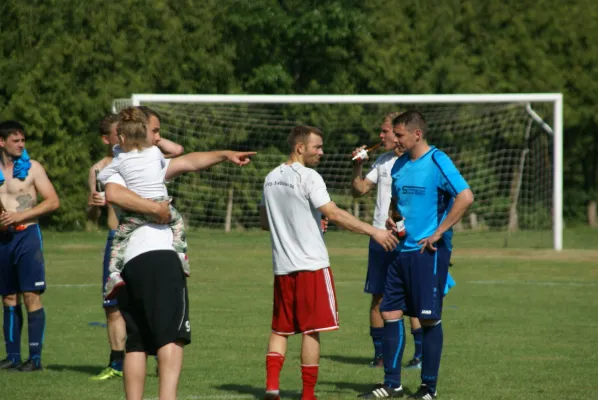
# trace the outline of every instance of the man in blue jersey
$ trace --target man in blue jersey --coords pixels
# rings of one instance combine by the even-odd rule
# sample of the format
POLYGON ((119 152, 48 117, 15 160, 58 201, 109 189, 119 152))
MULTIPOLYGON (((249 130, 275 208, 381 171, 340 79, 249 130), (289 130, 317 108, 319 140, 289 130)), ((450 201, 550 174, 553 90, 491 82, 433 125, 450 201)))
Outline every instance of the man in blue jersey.
MULTIPOLYGON (((402 154, 396 145, 392 122, 400 113, 392 112, 384 116, 380 130, 380 138, 386 152, 377 157, 369 172, 363 177, 363 160, 357 160, 353 166, 352 194, 355 198, 365 195, 375 187, 377 192, 373 223, 373 226, 381 228, 385 227, 391 196, 391 188, 392 184, 391 169, 398 157, 402 154)), ((394 253, 385 251, 371 239, 369 244, 367 272, 364 292, 372 295, 369 318, 370 322, 370 333, 374 347, 374 357, 370 363, 370 367, 383 367, 382 345, 384 328, 384 322, 379 309, 384 289, 388 266, 395 258, 394 253)), ((414 356, 406 365, 406 369, 421 368, 421 352, 423 331, 417 318, 410 318, 411 332, 414 339, 414 356)), ((363 146, 354 150, 356 154, 367 146, 363 146)))
MULTIPOLYGON (((396 259, 389 268, 382 303, 380 308, 384 322, 384 334, 383 349, 385 376, 383 385, 379 385, 372 391, 359 396, 366 398, 403 397, 401 381, 401 361, 405 344, 405 335, 403 321, 403 314, 419 318, 423 329, 423 349, 421 379, 421 387, 410 398, 430 400, 437 397, 436 388, 443 341, 441 318, 443 294, 446 283, 451 252, 452 226, 460 220, 473 201, 473 194, 468 185, 450 159, 445 153, 428 144, 426 139, 427 125, 423 116, 417 111, 407 111, 392 120, 397 146, 404 154, 398 158, 392 169, 392 194, 391 211, 400 214, 404 219, 406 235, 399 245, 396 259)), ((393 219, 388 219, 386 227, 397 230, 393 219)))

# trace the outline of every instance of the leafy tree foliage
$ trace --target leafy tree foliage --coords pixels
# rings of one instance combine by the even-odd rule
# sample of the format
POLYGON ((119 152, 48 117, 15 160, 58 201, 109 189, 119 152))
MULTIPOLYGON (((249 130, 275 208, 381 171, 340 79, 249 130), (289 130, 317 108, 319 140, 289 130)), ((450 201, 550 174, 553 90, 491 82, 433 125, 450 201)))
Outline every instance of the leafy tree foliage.
MULTIPOLYGON (((285 94, 342 93, 375 94, 544 92, 563 92, 565 100, 565 212, 569 219, 583 219, 585 202, 598 196, 598 16, 598 9, 592 0, 559 1, 555 0, 490 0, 483 2, 468 0, 450 0, 405 2, 340 0, 324 2, 292 0, 220 1, 212 0, 87 2, 52 0, 4 0, 0 6, 0 119, 17 118, 27 126, 30 154, 44 164, 61 197, 62 208, 48 219, 58 230, 82 227, 85 216, 86 169, 104 153, 97 136, 97 122, 110 108, 111 100, 135 93, 252 93, 285 94)), ((305 121, 326 128, 332 112, 324 107, 316 112, 293 108, 292 113, 306 115, 305 121)), ((373 117, 363 115, 364 109, 346 109, 348 123, 370 129, 373 117)), ((369 138, 339 133, 333 148, 369 138)), ((552 110, 539 110, 545 119, 550 120, 552 110)), ((251 136, 237 138, 247 146, 251 136)), ((187 150, 201 150, 201 144, 187 150)))

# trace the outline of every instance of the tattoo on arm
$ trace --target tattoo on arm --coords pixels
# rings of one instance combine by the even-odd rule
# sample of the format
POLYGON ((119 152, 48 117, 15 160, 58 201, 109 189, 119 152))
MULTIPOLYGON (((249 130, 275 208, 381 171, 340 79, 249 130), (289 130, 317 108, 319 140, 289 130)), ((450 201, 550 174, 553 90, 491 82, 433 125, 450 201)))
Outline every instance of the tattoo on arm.
POLYGON ((27 210, 33 208, 34 204, 34 200, 31 194, 25 194, 27 195, 18 196, 16 199, 19 205, 18 206, 16 210, 18 211, 22 211, 27 210))

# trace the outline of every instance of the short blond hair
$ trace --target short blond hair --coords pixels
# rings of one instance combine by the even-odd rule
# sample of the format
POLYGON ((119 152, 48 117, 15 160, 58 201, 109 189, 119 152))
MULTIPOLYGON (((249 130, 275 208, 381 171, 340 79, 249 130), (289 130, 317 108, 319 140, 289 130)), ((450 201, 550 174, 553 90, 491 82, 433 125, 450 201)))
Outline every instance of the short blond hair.
POLYGON ((388 122, 392 124, 393 120, 401 114, 400 112, 390 112, 384 115, 383 122, 384 123, 388 122))

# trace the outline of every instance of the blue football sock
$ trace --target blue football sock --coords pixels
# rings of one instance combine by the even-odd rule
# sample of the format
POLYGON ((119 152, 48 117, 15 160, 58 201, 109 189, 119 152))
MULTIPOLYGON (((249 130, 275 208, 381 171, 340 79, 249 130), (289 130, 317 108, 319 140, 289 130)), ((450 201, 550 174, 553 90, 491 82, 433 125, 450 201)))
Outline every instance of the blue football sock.
POLYGON ((3 321, 3 327, 7 357, 10 360, 15 364, 19 364, 21 361, 21 334, 23 322, 22 309, 20 303, 15 306, 4 306, 3 313, 4 318, 3 321))
POLYGON ((439 321, 436 325, 423 327, 423 345, 421 379, 423 383, 427 385, 431 392, 435 392, 437 381, 440 363, 443 344, 443 331, 441 322, 439 321))
POLYGON ((384 385, 393 388, 397 388, 401 386, 401 365, 405 343, 405 332, 403 319, 398 320, 385 321, 383 343, 384 367, 385 376, 384 381, 384 385))
POLYGON ((28 324, 29 346, 29 358, 37 364, 41 363, 41 356, 44 337, 45 325, 46 318, 44 309, 42 307, 41 309, 28 313, 28 324))
POLYGON ((423 331, 421 327, 420 328, 413 330, 412 328, 411 332, 413 336, 414 340, 414 354, 413 358, 421 359, 422 357, 423 331))
POLYGON ((384 334, 384 328, 382 327, 377 328, 375 327, 370 327, 370 336, 372 337, 374 348, 374 357, 376 358, 380 358, 383 356, 382 343, 383 338, 384 334))

